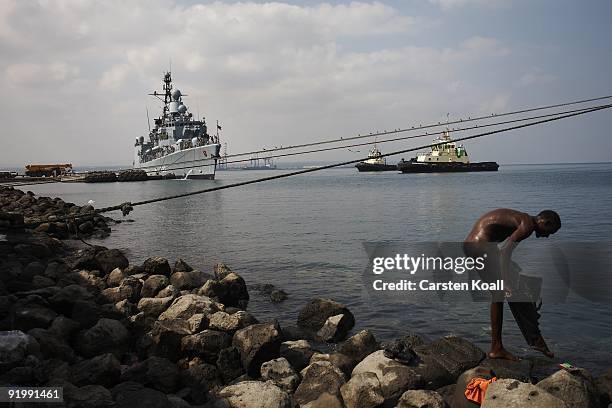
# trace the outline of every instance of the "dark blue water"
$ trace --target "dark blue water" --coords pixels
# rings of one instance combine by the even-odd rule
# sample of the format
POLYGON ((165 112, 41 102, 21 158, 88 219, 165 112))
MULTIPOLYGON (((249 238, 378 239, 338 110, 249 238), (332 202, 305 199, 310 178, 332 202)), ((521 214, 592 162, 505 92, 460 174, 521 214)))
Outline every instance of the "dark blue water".
MULTIPOLYGON (((262 321, 277 318, 286 325, 295 322, 298 309, 313 297, 328 297, 347 304, 356 316, 357 329, 371 328, 380 340, 391 339, 411 330, 433 338, 451 333, 468 337, 486 350, 489 336, 488 306, 480 303, 450 304, 435 302, 418 305, 401 305, 370 300, 364 290, 361 278, 367 259, 362 245, 364 241, 402 241, 463 240, 475 220, 483 213, 493 208, 506 207, 537 214, 542 209, 554 209, 562 216, 563 228, 550 240, 565 241, 612 241, 612 164, 575 165, 504 166, 496 173, 402 175, 393 173, 363 174, 351 169, 328 170, 307 175, 179 199, 136 208, 129 218, 136 222, 116 225, 111 236, 102 245, 124 249, 133 262, 140 262, 149 256, 182 257, 195 267, 208 271, 215 262, 226 262, 251 284, 271 283, 289 292, 289 301, 274 306, 254 293, 250 308, 262 321)), ((578 300, 563 304, 548 304, 542 309, 541 328, 551 347, 561 359, 599 372, 612 366, 612 318, 609 306, 578 300)), ((36 185, 29 188, 38 194, 56 196, 81 204, 93 198, 97 207, 195 190, 277 173, 260 171, 219 172, 216 181, 154 181, 138 183, 36 185)), ((507 311, 503 337, 508 348, 524 356, 532 356, 511 316, 507 311)), ((531 237, 520 245, 530 245, 531 237)))

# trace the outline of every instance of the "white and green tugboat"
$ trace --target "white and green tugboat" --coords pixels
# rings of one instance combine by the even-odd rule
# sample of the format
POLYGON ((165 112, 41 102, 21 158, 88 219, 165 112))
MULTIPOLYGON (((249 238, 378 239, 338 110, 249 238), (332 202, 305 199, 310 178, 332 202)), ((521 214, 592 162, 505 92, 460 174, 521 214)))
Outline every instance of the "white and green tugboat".
POLYGON ((382 157, 382 154, 375 144, 369 153, 367 159, 355 165, 359 172, 371 172, 392 171, 397 171, 397 165, 387 164, 385 157, 382 157))
POLYGON ((450 132, 446 129, 439 138, 435 138, 433 142, 437 144, 431 147, 431 151, 418 153, 416 158, 413 158, 408 161, 402 160, 398 163, 397 168, 403 173, 420 173, 443 172, 463 172, 486 171, 498 171, 499 165, 495 162, 470 162, 467 151, 463 145, 459 145, 451 139, 450 132))
POLYGON ((220 146, 218 135, 209 135, 204 117, 200 120, 194 118, 182 100, 183 95, 179 89, 173 90, 171 73, 167 72, 164 76, 163 92, 149 94, 164 102, 162 115, 154 120, 154 128, 149 130, 148 141, 142 136, 136 139, 133 165, 135 169, 141 169, 146 171, 148 175, 166 176, 173 175, 177 177, 193 179, 214 179, 219 156, 220 146))

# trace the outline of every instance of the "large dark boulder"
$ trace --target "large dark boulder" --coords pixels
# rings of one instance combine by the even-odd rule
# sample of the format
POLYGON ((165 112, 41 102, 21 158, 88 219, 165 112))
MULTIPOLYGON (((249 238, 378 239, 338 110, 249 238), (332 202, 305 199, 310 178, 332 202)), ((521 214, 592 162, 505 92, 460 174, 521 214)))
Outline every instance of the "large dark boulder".
POLYGON ((167 393, 171 393, 177 390, 179 375, 179 370, 177 366, 168 359, 153 356, 141 362, 134 364, 126 369, 121 376, 121 381, 134 381, 140 383, 145 386, 167 393))
POLYGON ((83 361, 74 365, 71 369, 71 382, 75 385, 79 386, 93 384, 102 385, 108 387, 118 384, 121 373, 121 365, 113 354, 107 353, 83 361))
POLYGON ((92 327, 80 333, 77 337, 75 346, 80 354, 86 357, 92 357, 104 353, 112 353, 119 358, 122 353, 126 351, 130 340, 130 334, 126 328, 117 320, 102 318, 92 327))
POLYGON ((295 400, 298 404, 303 405, 315 400, 321 395, 326 393, 340 397, 340 389, 346 382, 344 375, 339 369, 328 362, 317 362, 308 366, 301 372, 302 380, 295 392, 294 396, 295 400))
MULTIPOLYGON (((414 347, 414 351, 421 360, 434 362, 438 365, 446 370, 452 377, 454 381, 465 371, 478 365, 485 357, 485 353, 472 343, 460 337, 452 336, 447 336, 432 343, 414 347)), ((441 384, 440 386, 447 384, 441 384)))
POLYGON ((183 319, 174 319, 170 320, 159 320, 155 321, 152 329, 150 335, 152 341, 153 347, 152 351, 155 355, 168 358, 172 361, 178 360, 181 356, 181 344, 184 337, 191 334, 189 323, 183 319))
POLYGON ((69 383, 62 383, 64 400, 65 406, 68 408, 114 408, 115 404, 113 400, 111 392, 106 388, 100 385, 88 385, 81 387, 77 387, 69 383))
POLYGON ((314 332, 319 331, 330 317, 342 314, 347 316, 346 326, 352 328, 355 322, 352 313, 344 305, 329 299, 316 298, 309 302, 299 313, 297 322, 298 326, 314 332))
POLYGON ((99 270, 106 275, 116 268, 122 269, 127 267, 129 263, 127 259, 121 251, 117 249, 109 249, 107 250, 103 250, 99 252, 95 255, 95 261, 99 270))
POLYGON ((205 361, 214 363, 217 359, 218 355, 221 350, 230 346, 231 344, 231 338, 229 334, 222 332, 208 329, 199 333, 183 337, 181 343, 181 349, 184 354, 191 356, 201 356, 205 361))
POLYGON ((277 322, 266 324, 258 324, 252 325, 238 331, 234 334, 232 344, 239 350, 243 366, 249 375, 255 378, 259 377, 261 364, 272 359, 279 357, 280 345, 282 341, 282 333, 280 327, 277 322))
POLYGON ((219 370, 224 382, 228 383, 245 373, 244 367, 243 367, 239 350, 235 347, 232 346, 221 350, 215 363, 219 370))
POLYGON ((145 387, 141 384, 133 381, 128 381, 113 387, 111 391, 116 404, 116 408, 132 408, 136 407, 157 408, 168 408, 170 403, 166 395, 160 391, 145 387))
POLYGON ((172 271, 169 264, 167 259, 162 257, 156 256, 146 259, 143 265, 143 269, 146 274, 151 275, 159 275, 170 276, 172 271))
POLYGON ((592 377, 589 372, 583 369, 579 369, 572 373, 564 370, 560 370, 548 377, 537 383, 538 387, 548 392, 563 401, 569 406, 573 408, 598 408, 600 404, 599 395, 592 377))
POLYGON ((169 285, 169 280, 167 276, 161 275, 152 275, 147 278, 144 282, 141 293, 141 297, 145 298, 148 297, 155 297, 161 290, 169 285))
POLYGON ((310 360, 314 353, 311 344, 306 340, 298 340, 294 341, 288 341, 281 343, 279 355, 288 360, 291 365, 298 371, 300 371, 310 364, 310 360))

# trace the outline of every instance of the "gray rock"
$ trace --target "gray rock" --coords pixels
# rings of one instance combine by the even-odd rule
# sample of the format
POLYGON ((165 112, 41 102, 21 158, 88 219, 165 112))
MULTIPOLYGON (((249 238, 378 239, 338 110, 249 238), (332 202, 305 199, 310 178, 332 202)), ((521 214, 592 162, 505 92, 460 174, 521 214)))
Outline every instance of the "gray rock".
POLYGON ((69 345, 65 339, 45 329, 33 329, 28 332, 28 334, 35 338, 39 345, 41 353, 47 358, 58 358, 65 361, 71 362, 75 361, 76 357, 74 350, 69 345))
POLYGON ((111 392, 116 403, 116 408, 132 408, 136 407, 157 408, 166 408, 170 406, 170 402, 165 394, 157 390, 147 388, 136 382, 129 381, 120 384, 114 387, 111 392))
POLYGON ((233 337, 232 344, 239 350, 243 366, 249 375, 257 378, 260 374, 260 368, 262 363, 273 359, 279 356, 280 345, 282 341, 282 333, 280 327, 277 322, 267 324, 257 324, 249 326, 236 332, 233 337))
POLYGON ((221 280, 231 273, 232 273, 232 270, 226 264, 220 263, 218 263, 214 265, 213 270, 214 275, 216 280, 221 280))
POLYGON ((107 278, 106 282, 109 287, 115 287, 120 285, 123 280, 127 275, 123 272, 121 268, 114 268, 110 273, 107 278))
POLYGON ((271 382, 251 381, 245 381, 237 384, 226 387, 219 392, 218 396, 227 400, 231 408, 290 408, 291 406, 289 395, 271 382))
POLYGON ((245 311, 240 311, 230 315, 230 314, 221 311, 212 314, 209 318, 209 327, 212 329, 218 330, 230 333, 233 333, 238 330, 257 323, 257 320, 249 313, 245 311))
POLYGON ((445 408, 445 402, 442 396, 435 391, 427 390, 407 390, 401 397, 397 404, 397 408, 445 408))
POLYGON ((322 394, 327 393, 334 396, 340 396, 340 389, 346 382, 344 375, 339 369, 328 362, 317 362, 308 366, 301 371, 302 380, 295 392, 294 397, 295 401, 301 406, 317 399, 322 394))
POLYGON ((155 297, 169 297, 167 296, 177 297, 180 295, 180 291, 172 285, 169 285, 159 291, 155 297))
POLYGON ((167 320, 180 318, 184 319, 188 319, 195 314, 201 313, 199 314, 209 315, 223 309, 223 306, 213 301, 208 297, 192 294, 187 294, 177 298, 166 311, 159 316, 159 320, 167 320))
POLYGON ((39 346, 37 342, 33 337, 26 334, 21 331, 14 330, 12 331, 0 331, 0 367, 13 365, 22 361, 30 354, 39 354, 39 346))
POLYGON ((172 303, 174 299, 173 297, 168 297, 164 298, 141 298, 137 305, 137 309, 145 314, 145 316, 153 317, 157 317, 161 314, 168 309, 168 308, 172 303))
POLYGON ((163 289, 169 285, 169 279, 164 275, 151 275, 144 281, 141 293, 141 297, 156 297, 159 292, 163 289))
POLYGON ((191 333, 197 333, 202 331, 208 328, 209 323, 209 319, 206 315, 202 314, 195 314, 190 317, 187 321, 189 325, 191 333))
POLYGON ((354 324, 354 322, 345 314, 338 314, 340 315, 331 316, 327 319, 322 327, 317 333, 317 337, 323 341, 328 342, 337 342, 343 340, 354 324))
POLYGON ((487 358, 480 363, 480 366, 490 368, 494 372, 496 377, 499 379, 503 378, 516 379, 522 382, 530 382, 532 364, 531 360, 526 359, 522 359, 519 361, 513 361, 502 359, 493 359, 487 358))
POLYGON ((95 261, 97 265, 99 270, 104 274, 110 273, 113 269, 118 268, 122 269, 127 267, 129 263, 127 259, 122 252, 117 249, 110 249, 108 250, 103 250, 99 252, 95 255, 95 261))
POLYGON ((134 364, 126 369, 121 376, 121 381, 135 381, 145 386, 167 393, 173 393, 177 388, 179 377, 179 370, 177 366, 168 359, 153 356, 139 363, 134 364))
POLYGON ((280 356, 288 360, 291 365, 298 371, 300 371, 310 364, 310 360, 314 353, 310 344, 307 340, 299 340, 295 341, 288 341, 281 343, 280 350, 280 356))
POLYGON ((56 335, 65 340, 68 340, 72 338, 73 334, 77 332, 79 328, 79 323, 73 320, 62 315, 55 318, 48 330, 52 333, 56 335))
POLYGON ((130 335, 128 331, 119 321, 110 319, 102 318, 92 327, 80 333, 77 338, 77 351, 82 355, 86 357, 91 357, 105 353, 112 353, 118 357, 127 350, 130 339, 130 335))
POLYGON ((219 370, 224 382, 228 383, 239 377, 245 373, 244 366, 243 368, 240 353, 237 348, 232 346, 221 350, 215 363, 219 370))
POLYGON ((77 387, 69 383, 62 384, 63 388, 64 403, 67 408, 114 408, 115 404, 110 391, 101 385, 88 385, 81 387, 77 387))
POLYGON ((376 374, 367 372, 354 375, 346 384, 342 385, 340 391, 346 408, 373 408, 382 404, 384 400, 380 383, 376 374))
MULTIPOLYGON (((35 328, 48 328, 53 321, 57 317, 57 313, 42 304, 37 303, 39 300, 33 300, 31 301, 25 300, 23 301, 19 301, 13 306, 11 316, 13 320, 15 329, 25 331, 35 328)), ((41 299, 43 303, 45 302, 41 299)))
POLYGON ((121 367, 119 362, 113 354, 107 353, 95 357, 91 359, 84 360, 71 367, 71 374, 70 379, 73 384, 79 386, 94 384, 102 385, 106 387, 112 386, 118 383, 121 373, 121 367))
POLYGON ((288 393, 292 393, 296 388, 300 381, 300 377, 286 359, 282 357, 263 363, 261 367, 261 376, 263 380, 269 380, 288 393))
POLYGON ((488 386, 486 395, 481 407, 484 408, 506 408, 510 407, 517 408, 569 408, 564 402, 541 388, 531 384, 519 382, 518 380, 506 379, 502 379, 492 383, 488 386))
POLYGON ((447 336, 430 344, 418 346, 414 348, 415 353, 422 359, 426 361, 430 359, 448 371, 453 378, 455 379, 465 371, 478 365, 485 358, 485 353, 477 347, 468 341, 462 338, 453 336, 447 336))
POLYGON ((155 355, 168 358, 172 361, 178 360, 181 356, 181 345, 183 337, 191 334, 189 323, 183 319, 175 319, 171 320, 159 320, 155 321, 152 329, 150 335, 153 345, 155 355))
POLYGON ((249 296, 246 284, 243 278, 234 273, 230 273, 220 280, 219 284, 221 287, 222 296, 220 298, 220 302, 226 306, 230 306, 237 307, 241 309, 246 309, 249 300, 249 296))
POLYGON ((157 256, 146 259, 143 265, 143 271, 149 275, 159 275, 170 276, 171 272, 171 269, 167 259, 162 257, 157 256))
POLYGON ((351 337, 339 345, 337 349, 338 352, 347 356, 353 360, 355 365, 366 357, 379 349, 379 345, 374 336, 369 330, 362 330, 351 337))
POLYGON ((214 330, 207 329, 199 333, 183 337, 181 343, 181 350, 188 355, 197 356, 201 356, 208 362, 215 362, 220 351, 225 348, 229 347, 231 344, 231 337, 226 333, 214 330))
POLYGON ((319 331, 329 317, 341 314, 347 315, 347 320, 346 325, 350 330, 354 325, 354 317, 350 311, 345 306, 330 299, 322 299, 318 298, 313 300, 300 310, 297 322, 298 326, 314 332, 319 331))
POLYGON ((174 265, 173 271, 176 272, 190 272, 194 269, 189 265, 181 258, 180 258, 178 259, 177 259, 174 265))
POLYGON ((413 368, 409 367, 389 358, 385 357, 383 350, 378 350, 368 356, 353 369, 352 376, 362 373, 369 372, 373 372, 378 377, 386 404, 394 404, 406 390, 419 388, 423 381, 413 368))
POLYGON ((201 286, 208 280, 212 278, 212 276, 199 271, 192 271, 188 272, 174 272, 170 277, 170 283, 175 287, 180 290, 197 288, 201 286))
POLYGON ((284 290, 280 289, 275 289, 270 293, 269 297, 271 302, 274 303, 280 303, 284 301, 288 298, 288 295, 284 290))
POLYGON ((585 369, 581 369, 573 373, 563 370, 559 370, 554 374, 537 383, 537 386, 541 388, 563 401, 569 406, 573 408, 595 408, 599 407, 599 396, 596 387, 590 374, 585 369))
POLYGON ((350 377, 352 371, 356 365, 355 361, 349 357, 343 354, 335 352, 335 353, 326 354, 320 353, 314 353, 310 360, 310 364, 317 362, 325 361, 330 363, 341 370, 346 377, 350 377))

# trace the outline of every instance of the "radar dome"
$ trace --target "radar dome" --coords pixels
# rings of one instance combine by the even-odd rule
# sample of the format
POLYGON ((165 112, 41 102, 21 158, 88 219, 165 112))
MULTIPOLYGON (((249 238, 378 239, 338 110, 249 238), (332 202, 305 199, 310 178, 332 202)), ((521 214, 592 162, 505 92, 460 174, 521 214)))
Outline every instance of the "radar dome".
POLYGON ((179 104, 178 111, 181 113, 186 113, 187 109, 186 105, 182 104, 180 106, 179 104))
POLYGON ((176 89, 172 94, 172 97, 174 101, 179 100, 179 99, 181 96, 182 95, 180 90, 176 89))

